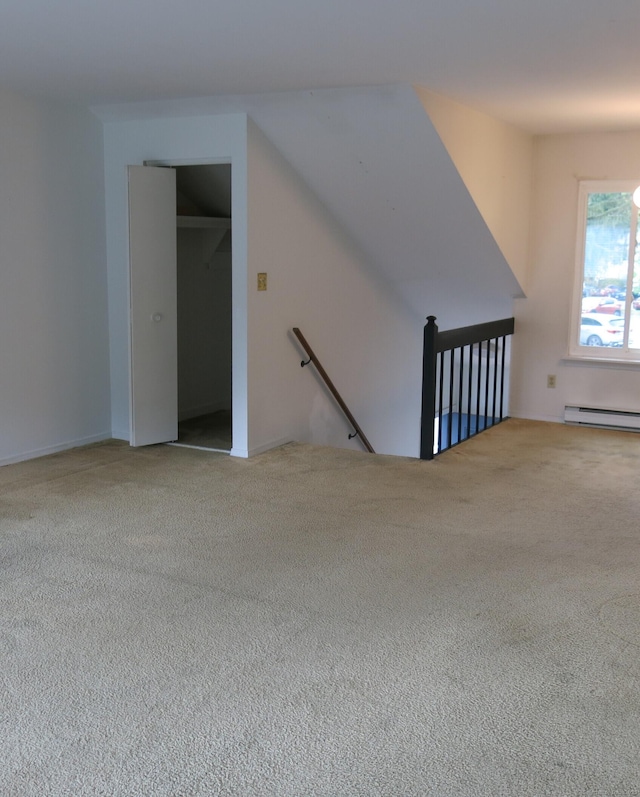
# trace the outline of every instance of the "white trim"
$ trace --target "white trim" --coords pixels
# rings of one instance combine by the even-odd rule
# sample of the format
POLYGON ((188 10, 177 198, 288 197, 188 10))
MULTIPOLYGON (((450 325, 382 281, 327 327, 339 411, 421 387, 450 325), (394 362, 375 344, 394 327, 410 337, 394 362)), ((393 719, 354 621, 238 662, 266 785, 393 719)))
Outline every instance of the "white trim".
POLYGON ((556 423, 560 424, 563 423, 563 418, 558 416, 545 415, 541 414, 513 411, 509 411, 509 418, 524 420, 529 420, 550 423, 556 423))
POLYGON ((583 425, 617 429, 640 432, 640 413, 636 411, 608 408, 602 408, 574 405, 566 405, 564 411, 564 422, 573 425, 583 425))
POLYGON ((96 443, 102 442, 113 438, 111 431, 99 434, 73 440, 67 442, 30 451, 0 459, 0 466, 12 464, 49 455, 63 451, 96 443))
POLYGON ((616 359, 613 357, 609 358, 572 355, 568 355, 560 359, 560 363, 570 366, 578 366, 601 367, 616 369, 621 369, 636 370, 640 369, 640 351, 637 359, 633 360, 629 359, 616 359))
POLYGON ((232 161, 231 156, 207 158, 167 159, 144 160, 142 165, 149 166, 161 166, 168 167, 210 165, 222 165, 231 164, 232 161))
POLYGON ((232 447, 230 452, 230 456, 234 457, 248 459, 251 455, 248 449, 243 449, 236 447, 232 447))
POLYGON ((190 165, 231 163, 232 190, 231 195, 234 236, 232 260, 233 277, 232 290, 234 438, 238 445, 247 446, 248 321, 247 246, 248 184, 247 180, 249 120, 245 112, 183 114, 131 115, 129 106, 120 117, 114 113, 104 129, 106 236, 108 273, 111 386, 111 427, 120 430, 129 426, 129 384, 131 371, 129 329, 129 277, 127 193, 127 165, 144 163, 190 165))
POLYGON ((576 346, 574 351, 569 353, 565 359, 568 361, 578 361, 587 364, 600 364, 609 362, 619 366, 626 363, 632 366, 636 366, 640 365, 640 351, 637 349, 626 349, 619 347, 598 347, 576 346), (594 357, 591 352, 595 349, 598 351, 598 355, 594 357), (607 355, 611 352, 610 356, 607 355))
MULTIPOLYGON (((208 219, 214 222, 213 227, 220 227, 220 221, 228 222, 228 228, 232 229, 234 216, 240 216, 234 209, 234 181, 237 170, 232 156, 218 156, 220 157, 168 159, 144 159, 142 163, 146 167, 165 167, 219 165, 230 165, 232 177, 232 215, 230 219, 208 219)), ((130 428, 125 438, 130 442, 133 438, 133 431, 131 427, 133 420, 133 398, 132 394, 133 370, 131 328, 132 311, 131 304, 131 261, 129 247, 130 235, 128 206, 129 200, 128 177, 127 179, 127 194, 126 235, 127 244, 126 263, 128 290, 127 312, 128 316, 128 369, 129 391, 129 420, 130 428)), ((238 244, 232 246, 232 285, 237 286, 232 293, 231 306, 232 322, 232 366, 239 360, 237 353, 240 346, 240 335, 234 317, 234 309, 237 305, 236 294, 242 287, 238 278, 240 258, 238 244)), ((237 401, 234 397, 244 391, 239 391, 232 375, 232 402, 237 401)), ((238 418, 246 413, 239 412, 237 406, 233 410, 234 424, 238 423, 238 418)), ((176 229, 180 226, 181 217, 176 214, 176 229)), ((248 452, 237 455, 244 457, 252 455, 248 452)), ((178 413, 178 421, 187 420, 178 413)), ((245 333, 242 338, 246 348, 245 333)), ((246 317, 243 323, 246 329, 246 317)), ((233 437, 237 433, 232 431, 233 437)), ((235 368, 234 373, 240 369, 235 368)))
POLYGON ((581 347, 574 341, 579 341, 580 325, 582 314, 582 299, 584 276, 584 265, 586 230, 586 221, 587 201, 590 181, 581 181, 578 185, 578 199, 576 229, 576 239, 574 269, 574 281, 572 293, 569 341, 569 354, 575 356, 585 347, 581 347))
POLYGON ((290 437, 284 437, 271 441, 250 449, 240 449, 236 447, 232 448, 230 453, 232 457, 249 458, 264 453, 272 449, 285 445, 295 441, 290 437))
POLYGON ((584 266, 586 235, 587 203, 589 193, 632 193, 640 184, 640 178, 624 180, 578 180, 578 199, 574 272, 574 282, 572 294, 569 346, 568 359, 587 362, 600 363, 608 361, 640 363, 640 351, 633 349, 598 347, 596 358, 593 354, 593 347, 579 345, 580 333, 580 323, 582 315, 582 298, 584 278, 584 266))

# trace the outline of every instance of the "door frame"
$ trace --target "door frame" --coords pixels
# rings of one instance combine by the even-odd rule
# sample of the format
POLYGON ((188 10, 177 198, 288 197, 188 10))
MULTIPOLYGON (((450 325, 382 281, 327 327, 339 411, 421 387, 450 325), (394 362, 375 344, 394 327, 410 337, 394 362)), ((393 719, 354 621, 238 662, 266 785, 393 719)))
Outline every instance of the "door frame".
MULTIPOLYGON (((176 158, 144 159, 141 165, 152 167, 167 167, 209 165, 231 165, 232 205, 232 305, 231 309, 232 325, 232 446, 230 455, 245 458, 249 456, 248 443, 248 402, 246 372, 247 337, 246 296, 246 246, 241 246, 243 230, 246 226, 246 212, 244 224, 236 224, 236 202, 234 198, 234 157, 209 157, 207 158, 176 158), (240 363, 245 363, 245 368, 241 367, 240 363)), ((130 419, 131 413, 133 366, 131 332, 131 305, 129 296, 128 315, 129 378, 130 419)), ((127 256, 128 277, 130 281, 131 263, 127 256)))
POLYGON ((234 420, 232 456, 245 457, 257 452, 249 449, 249 301, 248 280, 249 258, 249 195, 251 187, 248 177, 252 124, 246 112, 235 111, 198 101, 194 104, 186 103, 127 104, 105 108, 98 115, 103 124, 103 170, 105 214, 105 248, 94 253, 105 261, 110 369, 111 432, 114 438, 129 441, 130 349, 129 340, 129 250, 127 167, 148 162, 165 163, 232 162, 233 265, 233 382, 234 420))

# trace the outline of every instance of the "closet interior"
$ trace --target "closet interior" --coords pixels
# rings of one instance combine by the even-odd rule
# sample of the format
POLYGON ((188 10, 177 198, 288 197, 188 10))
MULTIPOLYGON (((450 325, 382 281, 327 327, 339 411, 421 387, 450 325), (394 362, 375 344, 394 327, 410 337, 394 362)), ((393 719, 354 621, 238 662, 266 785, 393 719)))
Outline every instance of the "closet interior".
POLYGON ((229 452, 232 445, 232 332, 231 317, 232 239, 231 216, 231 164, 207 164, 175 167, 177 190, 177 279, 178 381, 178 444, 229 452))

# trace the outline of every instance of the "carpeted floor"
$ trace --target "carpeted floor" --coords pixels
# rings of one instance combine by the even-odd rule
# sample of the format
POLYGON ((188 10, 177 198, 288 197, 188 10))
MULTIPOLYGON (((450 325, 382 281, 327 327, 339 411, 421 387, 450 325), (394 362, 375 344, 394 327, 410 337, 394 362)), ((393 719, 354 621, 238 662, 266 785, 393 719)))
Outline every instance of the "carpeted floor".
POLYGON ((167 445, 138 450, 113 442, 0 468, 0 662, 1 666, 0 793, 4 797, 164 795, 329 795, 626 797, 640 794, 640 435, 511 420, 429 462, 291 444, 248 461, 167 445))

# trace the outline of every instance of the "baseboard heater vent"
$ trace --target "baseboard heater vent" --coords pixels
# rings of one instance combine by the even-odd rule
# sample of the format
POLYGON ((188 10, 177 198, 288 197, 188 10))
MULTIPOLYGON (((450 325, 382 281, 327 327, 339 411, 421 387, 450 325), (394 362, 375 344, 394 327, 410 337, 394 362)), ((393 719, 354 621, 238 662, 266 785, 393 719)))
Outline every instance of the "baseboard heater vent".
POLYGON ((640 412, 636 412, 575 406, 565 406, 564 419, 567 424, 576 424, 632 431, 640 431, 640 412))

